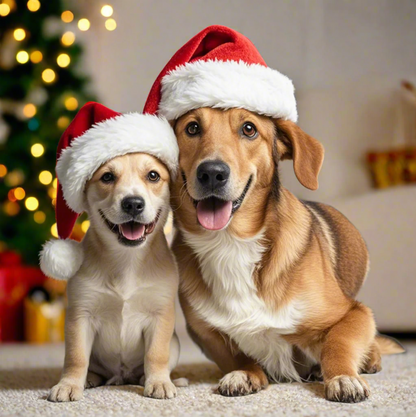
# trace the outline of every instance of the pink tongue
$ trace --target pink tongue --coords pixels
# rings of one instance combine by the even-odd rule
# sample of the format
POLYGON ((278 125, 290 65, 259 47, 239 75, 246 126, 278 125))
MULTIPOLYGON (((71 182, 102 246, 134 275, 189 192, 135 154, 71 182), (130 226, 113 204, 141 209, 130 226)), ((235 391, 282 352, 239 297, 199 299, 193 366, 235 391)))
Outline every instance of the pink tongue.
POLYGON ((120 225, 120 227, 121 231, 124 237, 129 240, 136 240, 142 237, 144 233, 145 229, 145 227, 143 224, 130 222, 120 225))
POLYGON ((197 217, 200 223, 205 229, 212 230, 219 230, 225 227, 229 220, 231 216, 232 208, 232 201, 224 201, 214 198, 210 198, 205 200, 198 202, 197 207, 197 217))

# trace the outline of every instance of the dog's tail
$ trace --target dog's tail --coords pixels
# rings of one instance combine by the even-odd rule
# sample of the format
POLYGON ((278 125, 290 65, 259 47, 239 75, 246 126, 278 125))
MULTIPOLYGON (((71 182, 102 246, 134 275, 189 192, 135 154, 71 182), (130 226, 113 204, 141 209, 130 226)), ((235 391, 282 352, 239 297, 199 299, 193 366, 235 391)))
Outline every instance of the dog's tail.
POLYGON ((394 338, 390 336, 379 334, 376 337, 376 342, 378 345, 380 349, 380 351, 382 355, 386 355, 404 353, 406 352, 406 350, 400 342, 394 338))

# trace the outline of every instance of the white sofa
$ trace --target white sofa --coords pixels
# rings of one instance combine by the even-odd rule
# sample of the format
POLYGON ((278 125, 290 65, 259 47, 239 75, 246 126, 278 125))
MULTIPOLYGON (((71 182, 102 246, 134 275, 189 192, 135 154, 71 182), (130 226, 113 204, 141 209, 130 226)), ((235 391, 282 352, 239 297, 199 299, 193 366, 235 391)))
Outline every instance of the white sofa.
POLYGON ((370 272, 364 285, 358 296, 359 300, 364 302, 373 309, 379 329, 383 331, 408 332, 416 332, 416 185, 405 186, 370 192, 360 195, 332 202, 332 205, 348 217, 364 236, 370 252, 371 265, 370 272))

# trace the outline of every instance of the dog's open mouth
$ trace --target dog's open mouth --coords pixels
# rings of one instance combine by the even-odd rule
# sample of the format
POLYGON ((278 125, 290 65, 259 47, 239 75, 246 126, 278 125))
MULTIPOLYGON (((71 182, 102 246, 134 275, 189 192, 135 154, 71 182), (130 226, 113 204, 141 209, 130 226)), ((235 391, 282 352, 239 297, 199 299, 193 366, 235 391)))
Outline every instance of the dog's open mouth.
MULTIPOLYGON (((239 198, 233 201, 228 201, 215 197, 211 197, 201 200, 195 200, 190 196, 196 209, 197 218, 200 225, 208 230, 220 230, 227 226, 233 215, 240 207, 249 189, 252 182, 252 177, 251 175, 242 193, 239 198)), ((184 176, 184 180, 186 184, 186 179, 184 176)))
POLYGON ((147 236, 151 234, 154 230, 161 213, 161 211, 159 211, 154 221, 150 223, 146 224, 140 223, 133 220, 120 224, 115 224, 111 222, 106 218, 100 209, 100 214, 104 220, 109 229, 118 236, 119 242, 127 246, 137 246, 144 242, 147 236))

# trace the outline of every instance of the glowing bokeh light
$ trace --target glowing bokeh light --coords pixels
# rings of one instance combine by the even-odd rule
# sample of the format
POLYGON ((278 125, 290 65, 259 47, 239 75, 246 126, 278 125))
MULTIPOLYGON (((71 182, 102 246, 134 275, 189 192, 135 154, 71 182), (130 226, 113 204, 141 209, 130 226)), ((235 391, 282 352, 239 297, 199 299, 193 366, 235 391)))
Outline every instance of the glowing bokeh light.
POLYGON ((62 68, 63 68, 67 67, 70 63, 70 59, 69 55, 64 53, 65 54, 60 54, 57 58, 57 64, 62 68))
POLYGON ((55 72, 51 69, 45 69, 42 73, 42 78, 44 82, 49 83, 53 82, 55 80, 56 76, 55 72))
POLYGON ((26 36, 26 34, 25 30, 21 28, 16 28, 18 29, 15 29, 13 34, 15 39, 15 40, 20 41, 24 40, 26 36))
POLYGON ((46 218, 46 216, 44 212, 40 211, 36 211, 34 214, 34 221, 39 224, 41 224, 45 222, 46 218))
POLYGON ((79 30, 83 31, 87 31, 90 27, 90 23, 88 19, 84 18, 83 18, 78 21, 78 26, 79 30))
POLYGON ((68 23, 72 22, 74 18, 74 14, 70 11, 65 11, 61 14, 61 18, 63 22, 68 23))
POLYGON ((39 157, 43 155, 44 151, 44 146, 41 144, 37 143, 33 145, 32 144, 31 150, 31 154, 35 157, 39 157))
POLYGON ((61 43, 65 46, 69 46, 73 44, 75 40, 75 35, 73 32, 69 31, 68 31, 64 33, 61 38, 61 43))
POLYGON ((31 51, 30 58, 31 62, 36 64, 37 63, 41 62, 43 58, 43 54, 39 51, 33 51, 32 53, 31 51))
POLYGON ((109 19, 107 19, 105 23, 105 26, 108 31, 114 31, 116 29, 117 25, 115 20, 111 18, 109 19))
POLYGON ((50 184, 51 183, 53 178, 52 173, 46 170, 44 171, 42 171, 39 175, 39 180, 41 184, 46 185, 50 184))
POLYGON ((29 56, 28 52, 21 50, 23 51, 19 51, 16 55, 16 61, 21 64, 24 64, 28 62, 29 60, 29 56))
POLYGON ((35 211, 39 206, 39 202, 37 198, 33 197, 28 197, 25 201, 25 205, 28 210, 31 211, 35 211))

